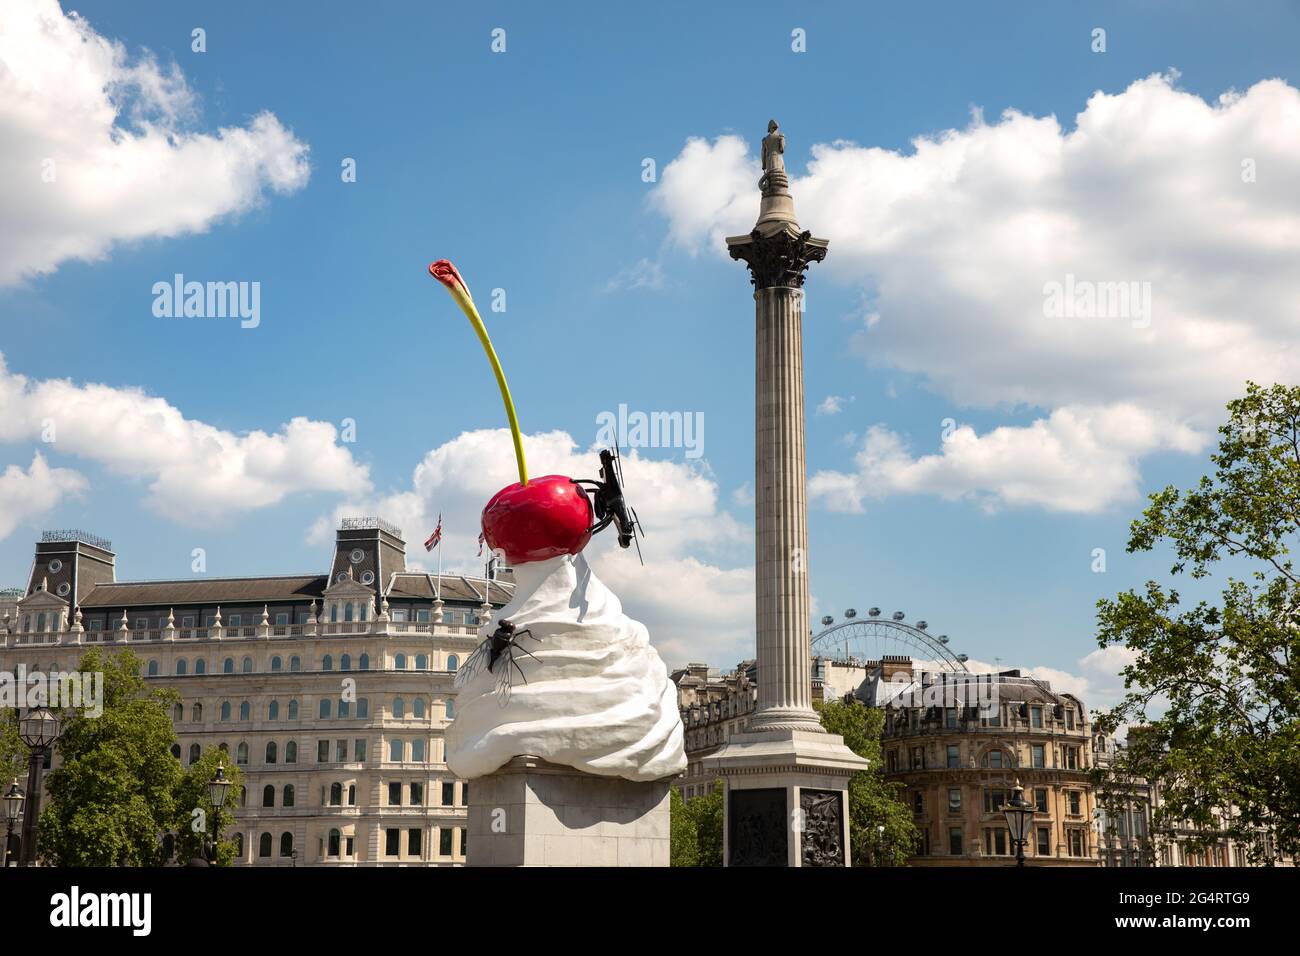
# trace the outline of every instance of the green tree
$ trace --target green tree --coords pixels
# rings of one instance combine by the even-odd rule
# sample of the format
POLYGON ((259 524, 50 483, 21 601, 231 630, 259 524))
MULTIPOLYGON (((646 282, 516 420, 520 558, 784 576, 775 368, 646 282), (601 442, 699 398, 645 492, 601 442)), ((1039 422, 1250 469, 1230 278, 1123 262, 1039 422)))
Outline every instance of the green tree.
MULTIPOLYGON (((1128 692, 1124 700, 1100 719, 1102 730, 1130 722, 1149 725, 1129 738, 1128 769, 1161 782, 1164 798, 1156 826, 1187 823, 1208 830, 1219 829, 1249 844, 1262 828, 1273 832, 1279 853, 1300 853, 1300 577, 1291 558, 1300 530, 1300 388, 1247 384, 1246 396, 1228 403, 1228 422, 1219 428, 1219 450, 1209 458, 1215 470, 1190 491, 1168 487, 1150 496, 1150 505, 1132 525, 1128 551, 1147 552, 1167 546, 1176 558, 1169 574, 1208 592, 1206 579, 1217 573, 1221 600, 1184 601, 1178 590, 1155 581, 1098 603, 1099 646, 1126 648, 1134 659, 1122 672, 1128 692), (1217 812, 1230 807, 1235 811, 1224 820, 1217 812)), ((1254 857, 1262 860, 1263 847, 1255 844, 1254 857)))
POLYGON ((880 741, 884 720, 884 712, 853 699, 834 701, 821 705, 819 711, 822 725, 830 733, 841 735, 852 752, 870 761, 869 769, 852 774, 848 787, 851 849, 854 866, 902 866, 915 851, 920 838, 912 814, 901 797, 902 785, 884 778, 880 741))
POLYGON ((62 712, 63 728, 57 747, 62 764, 47 776, 50 800, 41 812, 38 851, 46 863, 57 866, 141 866, 159 863, 159 837, 175 820, 175 790, 182 776, 180 764, 170 751, 175 739, 169 711, 178 698, 173 690, 150 690, 139 673, 139 660, 128 651, 111 656, 93 648, 85 653, 76 669, 83 674, 103 674, 104 707, 98 718, 73 710, 62 712))
POLYGON ((718 779, 709 793, 684 800, 674 786, 670 799, 670 857, 672 866, 696 866, 719 867, 723 865, 723 783, 718 779))
POLYGON ((204 844, 211 838, 214 809, 210 800, 208 784, 214 777, 219 766, 223 768, 225 778, 231 782, 225 806, 220 809, 217 824, 220 838, 216 846, 216 866, 230 866, 235 856, 235 842, 226 835, 234 823, 233 807, 238 806, 238 798, 243 781, 239 768, 231 764, 228 754, 218 748, 210 748, 194 763, 184 771, 175 789, 174 814, 171 830, 175 838, 175 861, 183 863, 192 858, 204 856, 204 844))
POLYGON ((10 783, 16 778, 21 788, 25 788, 29 762, 29 750, 19 737, 18 711, 15 707, 0 710, 0 782, 3 786, 3 790, 7 791, 10 783))

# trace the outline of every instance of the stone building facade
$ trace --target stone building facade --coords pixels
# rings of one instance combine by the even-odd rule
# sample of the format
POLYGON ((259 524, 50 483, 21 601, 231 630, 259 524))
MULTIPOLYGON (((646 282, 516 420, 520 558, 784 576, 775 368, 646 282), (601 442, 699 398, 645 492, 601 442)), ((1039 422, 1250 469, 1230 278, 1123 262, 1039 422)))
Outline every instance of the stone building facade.
POLYGON ((733 736, 746 728, 757 704, 758 694, 755 661, 743 661, 731 672, 720 675, 704 664, 693 663, 669 675, 678 688, 678 702, 683 724, 688 767, 686 773, 675 782, 685 799, 709 793, 720 776, 711 769, 706 769, 706 762, 733 736))
POLYGON ((134 652, 149 683, 174 689, 182 698, 172 714, 178 741, 172 753, 186 766, 207 748, 220 747, 242 771, 245 787, 235 801, 237 864, 261 866, 458 865, 466 858, 467 785, 447 772, 443 735, 454 714, 453 673, 479 641, 478 626, 509 599, 512 586, 508 569, 490 579, 407 571, 401 531, 378 518, 346 520, 338 531, 329 574, 118 582, 110 543, 82 532, 47 532, 38 544, 28 586, 0 619, 0 670, 71 670, 88 647, 134 652))

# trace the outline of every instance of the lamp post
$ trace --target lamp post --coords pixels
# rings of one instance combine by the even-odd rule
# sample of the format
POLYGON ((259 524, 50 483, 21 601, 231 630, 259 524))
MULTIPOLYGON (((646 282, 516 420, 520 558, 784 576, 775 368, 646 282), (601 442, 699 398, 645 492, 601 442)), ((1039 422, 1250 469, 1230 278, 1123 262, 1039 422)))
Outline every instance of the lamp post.
POLYGON ((223 765, 219 764, 213 779, 208 784, 210 802, 213 809, 212 832, 212 838, 207 848, 206 856, 210 865, 214 865, 216 861, 217 845, 219 837, 219 820, 221 811, 226 802, 231 783, 225 776, 223 765))
POLYGON ((9 864, 9 857, 14 827, 22 811, 24 796, 18 786, 17 779, 13 779, 10 788, 3 798, 4 811, 7 827, 5 843, 3 854, 3 867, 8 868, 9 864))
POLYGON ((29 771, 27 787, 27 804, 23 822, 20 866, 36 865, 36 847, 41 790, 40 780, 42 765, 46 755, 57 740, 60 732, 60 721, 45 705, 30 709, 19 721, 19 735, 30 751, 29 771))
POLYGON ((877 825, 877 866, 884 866, 885 855, 884 854, 884 843, 885 825, 877 825))
POLYGON ((1035 807, 1025 801, 1023 788, 1017 779, 1012 798, 1004 808, 1004 814, 1010 835, 1017 851, 1016 867, 1023 867, 1025 863, 1024 849, 1028 841, 1027 837, 1035 807))

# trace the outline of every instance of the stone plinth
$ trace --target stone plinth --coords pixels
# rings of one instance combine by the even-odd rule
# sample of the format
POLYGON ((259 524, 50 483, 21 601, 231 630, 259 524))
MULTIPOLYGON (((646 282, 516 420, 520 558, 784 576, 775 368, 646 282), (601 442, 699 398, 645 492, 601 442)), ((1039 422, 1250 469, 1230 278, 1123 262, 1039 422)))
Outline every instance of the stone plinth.
POLYGON ((669 866, 670 857, 669 793, 671 781, 638 782, 589 774, 532 757, 517 757, 494 773, 474 779, 470 785, 467 866, 669 866))

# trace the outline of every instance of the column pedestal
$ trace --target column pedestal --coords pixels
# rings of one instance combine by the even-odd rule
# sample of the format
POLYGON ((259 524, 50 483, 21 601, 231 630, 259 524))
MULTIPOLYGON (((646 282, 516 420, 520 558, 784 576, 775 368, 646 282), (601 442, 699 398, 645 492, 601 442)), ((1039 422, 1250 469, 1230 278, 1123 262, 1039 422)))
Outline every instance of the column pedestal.
POLYGON ((468 828, 467 866, 668 866, 670 861, 669 792, 672 780, 641 782, 590 774, 532 757, 516 757, 498 771, 471 781, 468 828))

